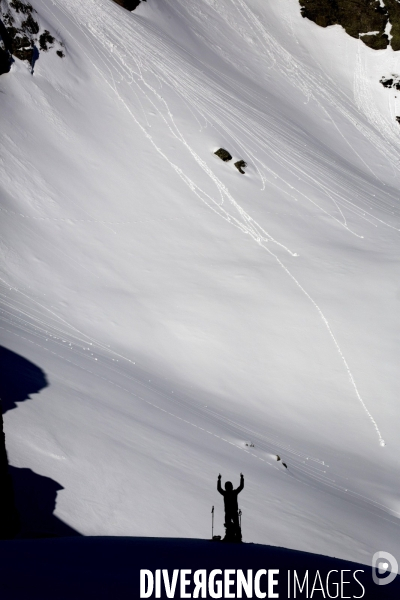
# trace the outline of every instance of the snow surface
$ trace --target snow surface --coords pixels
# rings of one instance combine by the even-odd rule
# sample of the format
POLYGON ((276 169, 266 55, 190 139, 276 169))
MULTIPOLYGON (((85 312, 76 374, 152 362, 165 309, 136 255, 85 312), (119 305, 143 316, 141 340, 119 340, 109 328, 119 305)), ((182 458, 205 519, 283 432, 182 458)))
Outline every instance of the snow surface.
POLYGON ((238 486, 241 470, 246 484, 240 496, 244 540, 313 552, 369 564, 373 552, 382 549, 400 557, 399 438, 399 166, 400 134, 396 90, 383 89, 378 79, 400 71, 398 54, 389 49, 375 52, 337 27, 323 29, 301 17, 297 0, 149 0, 131 14, 108 0, 31 0, 42 26, 52 28, 64 42, 66 58, 41 52, 32 77, 28 64, 16 60, 10 73, 0 77, 1 119, 3 136, 1 198, 3 272, 1 276, 1 344, 43 369, 49 385, 4 415, 10 464, 53 479, 65 489, 58 493, 55 515, 84 535, 207 537, 211 534, 211 506, 216 505, 216 533, 223 533, 222 501, 216 490, 218 472, 238 486), (212 153, 222 145, 234 156, 225 164, 212 153), (249 164, 243 176, 232 165, 241 158, 249 164))

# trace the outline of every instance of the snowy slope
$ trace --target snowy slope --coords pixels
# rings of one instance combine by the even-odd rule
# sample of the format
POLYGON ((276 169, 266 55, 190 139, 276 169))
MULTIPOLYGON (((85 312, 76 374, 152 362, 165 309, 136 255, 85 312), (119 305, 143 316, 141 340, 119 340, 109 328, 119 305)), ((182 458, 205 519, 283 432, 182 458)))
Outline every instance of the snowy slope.
POLYGON ((398 451, 399 277, 399 133, 395 92, 379 85, 379 77, 398 71, 399 58, 391 49, 375 52, 335 27, 324 30, 301 18, 297 0, 149 0, 131 14, 108 0, 34 0, 34 8, 65 42, 65 59, 41 52, 32 77, 26 63, 15 61, 11 73, 0 77, 3 145, 1 196, 3 272, 1 279, 3 345, 43 369, 49 385, 4 415, 10 464, 51 478, 64 488, 57 497, 56 515, 84 535, 210 536, 210 509, 216 504, 218 528, 222 534, 222 503, 215 489, 218 472, 238 485, 240 470, 246 477, 241 499, 244 538, 369 563, 373 552, 382 549, 399 555, 398 451), (226 165, 212 153, 222 145, 235 159, 226 165), (244 177, 231 164, 240 158, 248 163, 244 177))

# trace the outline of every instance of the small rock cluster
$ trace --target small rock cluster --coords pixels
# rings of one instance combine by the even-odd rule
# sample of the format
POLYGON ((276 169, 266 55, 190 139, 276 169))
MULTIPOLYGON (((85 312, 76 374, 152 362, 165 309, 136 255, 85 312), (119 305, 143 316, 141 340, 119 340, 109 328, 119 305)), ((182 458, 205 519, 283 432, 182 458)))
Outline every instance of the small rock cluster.
MULTIPOLYGON (((232 156, 228 151, 223 148, 219 148, 218 150, 213 153, 219 157, 219 158, 225 162, 232 160, 232 156)), ((244 168, 247 167, 247 163, 243 160, 240 160, 236 162, 235 161, 234 165, 239 171, 241 174, 245 174, 244 168)))
POLYGON ((393 74, 389 77, 384 77, 384 76, 380 79, 380 83, 386 88, 394 88, 398 90, 400 90, 400 79, 399 75, 395 74, 393 74))
POLYGON ((47 51, 58 45, 57 55, 62 58, 64 54, 61 43, 46 29, 40 32, 40 26, 35 16, 36 12, 29 2, 26 3, 21 0, 0 0, 0 74, 9 72, 12 62, 12 57, 27 61, 33 65, 34 58, 39 52, 37 46, 38 44, 41 51, 47 51))
MULTIPOLYGON (((380 83, 386 88, 391 89, 400 90, 400 76, 396 74, 392 74, 389 78, 384 76, 380 79, 380 83)), ((396 116, 396 120, 400 125, 400 116, 396 116)))
POLYGON ((276 457, 277 461, 281 461, 283 466, 287 469, 288 468, 286 463, 282 461, 281 457, 278 455, 276 455, 276 457))

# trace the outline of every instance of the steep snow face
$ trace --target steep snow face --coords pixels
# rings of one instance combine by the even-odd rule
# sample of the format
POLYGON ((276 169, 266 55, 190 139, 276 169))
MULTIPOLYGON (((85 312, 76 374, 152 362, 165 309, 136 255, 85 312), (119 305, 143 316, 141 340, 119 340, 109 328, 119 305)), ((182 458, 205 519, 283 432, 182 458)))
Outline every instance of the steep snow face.
POLYGON ((378 79, 398 70, 392 49, 375 52, 335 27, 324 31, 301 17, 297 0, 166 0, 143 3, 131 14, 108 0, 36 0, 31 4, 65 43, 65 59, 41 53, 32 77, 26 64, 15 61, 10 74, 0 77, 3 147, 1 195, 3 272, 1 279, 3 345, 42 368, 49 385, 4 415, 10 463, 56 480, 64 489, 58 493, 56 515, 83 534, 208 537, 211 506, 215 504, 217 529, 222 533, 222 501, 215 490, 218 472, 238 485, 240 470, 246 477, 241 499, 244 540, 290 547, 369 563, 377 548, 399 554, 398 454, 399 274, 399 133, 396 90, 383 89, 378 79), (234 158, 226 164, 213 154, 222 145, 234 158), (239 158, 248 164, 243 176, 232 166, 239 158))

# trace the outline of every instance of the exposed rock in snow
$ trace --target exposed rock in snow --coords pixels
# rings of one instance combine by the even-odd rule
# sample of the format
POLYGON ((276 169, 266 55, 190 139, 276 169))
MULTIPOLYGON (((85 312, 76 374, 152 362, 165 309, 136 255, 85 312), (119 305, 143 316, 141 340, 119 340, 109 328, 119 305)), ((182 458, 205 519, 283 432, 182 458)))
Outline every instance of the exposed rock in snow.
POLYGON ((232 158, 231 154, 226 150, 222 148, 219 148, 214 154, 218 156, 219 158, 225 162, 227 162, 231 160, 232 158))
POLYGON ((245 174, 245 171, 243 170, 247 165, 247 164, 244 160, 240 160, 236 162, 235 161, 234 165, 239 171, 241 174, 245 174))
MULTIPOLYGON (((140 4, 141 0, 113 0, 115 3, 130 11, 134 10, 140 4)), ((147 0, 142 0, 145 1, 147 0)))
MULTIPOLYGON (((55 36, 46 29, 39 35, 41 28, 36 11, 30 3, 19 0, 1 0, 0 5, 0 51, 0 74, 9 71, 12 60, 11 55, 21 60, 29 62, 33 67, 33 62, 38 58, 39 51, 36 45, 39 44, 40 50, 46 51, 57 45, 62 47, 62 43, 56 40, 55 36)), ((60 55, 63 52, 59 49, 56 54, 60 55)))
POLYGON ((299 0, 301 7, 301 14, 322 27, 338 24, 342 26, 350 36, 361 39, 368 46, 377 50, 386 48, 390 45, 393 50, 400 50, 400 5, 397 0, 337 0, 333 2, 329 0, 299 0), (390 28, 390 35, 385 31, 388 24, 390 28))

